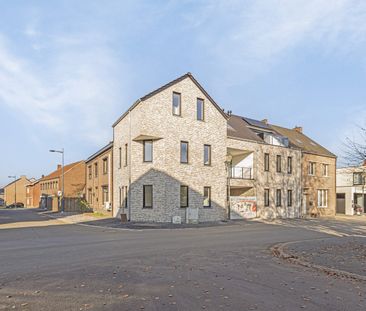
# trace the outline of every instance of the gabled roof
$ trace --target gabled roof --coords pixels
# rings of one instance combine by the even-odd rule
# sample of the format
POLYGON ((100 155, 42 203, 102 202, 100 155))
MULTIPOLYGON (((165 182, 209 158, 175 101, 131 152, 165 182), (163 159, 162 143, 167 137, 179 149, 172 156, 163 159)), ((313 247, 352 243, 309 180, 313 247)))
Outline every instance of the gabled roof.
POLYGON ((114 127, 131 111, 140 103, 163 91, 168 88, 178 83, 187 78, 190 78, 200 90, 209 100, 219 111, 227 120, 228 116, 213 99, 200 84, 193 76, 190 72, 187 73, 170 82, 147 94, 135 101, 133 105, 120 117, 117 120, 112 126, 113 127, 114 127))
POLYGON ((291 145, 301 149, 303 152, 318 155, 329 157, 337 157, 335 155, 325 148, 304 134, 295 129, 290 129, 282 127, 275 125, 270 125, 274 130, 282 135, 287 137, 289 140, 291 145))
POLYGON ((229 137, 236 138, 253 141, 261 143, 264 143, 263 139, 262 139, 253 131, 248 127, 248 123, 245 121, 243 117, 235 115, 231 115, 228 120, 228 124, 227 135, 229 137))
POLYGON ((3 187, 3 189, 4 189, 9 186, 13 184, 14 183, 18 182, 20 180, 24 177, 30 184, 31 180, 26 177, 22 176, 20 177, 15 180, 14 180, 3 187))
MULTIPOLYGON (((61 168, 54 171, 48 175, 44 177, 43 177, 39 180, 40 182, 52 179, 59 178, 62 174, 62 168, 61 168)), ((84 162, 85 161, 78 161, 64 166, 64 174, 71 170, 72 169, 76 166, 84 162)))
POLYGON ((110 150, 113 146, 113 141, 112 141, 107 144, 107 145, 103 147, 95 153, 86 159, 88 160, 84 161, 87 163, 94 159, 105 152, 105 151, 110 150))

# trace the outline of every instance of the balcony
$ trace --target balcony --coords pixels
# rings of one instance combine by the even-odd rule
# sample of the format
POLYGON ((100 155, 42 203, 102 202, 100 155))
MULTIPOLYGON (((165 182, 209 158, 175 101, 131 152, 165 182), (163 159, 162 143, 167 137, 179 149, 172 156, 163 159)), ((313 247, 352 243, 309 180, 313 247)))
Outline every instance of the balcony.
POLYGON ((230 169, 229 173, 229 177, 235 179, 239 179, 252 180, 253 178, 253 169, 250 167, 246 167, 232 166, 230 169))

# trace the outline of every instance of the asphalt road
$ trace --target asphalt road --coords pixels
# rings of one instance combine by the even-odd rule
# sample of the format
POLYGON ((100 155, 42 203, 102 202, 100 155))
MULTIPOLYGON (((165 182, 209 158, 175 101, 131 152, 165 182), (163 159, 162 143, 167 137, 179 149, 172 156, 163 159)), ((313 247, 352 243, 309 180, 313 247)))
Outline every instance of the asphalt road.
MULTIPOLYGON (((243 222, 231 225, 190 229, 119 230, 75 225, 65 225, 56 220, 51 220, 31 210, 0 210, 0 310, 174 310, 353 310, 366 310, 366 284, 354 281, 341 279, 282 261, 272 256, 268 248, 276 243, 330 237, 329 232, 296 225, 274 225, 255 222, 243 222)), ((320 222, 319 229, 325 227, 320 222)))

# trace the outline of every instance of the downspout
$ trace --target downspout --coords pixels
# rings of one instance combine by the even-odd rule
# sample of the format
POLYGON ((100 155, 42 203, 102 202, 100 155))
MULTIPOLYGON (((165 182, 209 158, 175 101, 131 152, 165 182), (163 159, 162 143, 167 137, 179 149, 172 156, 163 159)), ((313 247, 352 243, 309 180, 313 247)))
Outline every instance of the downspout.
POLYGON ((109 153, 108 158, 108 182, 109 180, 108 185, 108 199, 109 203, 112 208, 112 214, 113 212, 113 203, 111 199, 111 181, 112 183, 111 178, 111 156, 109 153))
POLYGON ((132 149, 131 142, 131 110, 129 110, 129 140, 127 148, 128 166, 128 189, 127 193, 128 203, 128 221, 132 220, 131 219, 131 189, 130 191, 131 184, 131 153, 132 149))

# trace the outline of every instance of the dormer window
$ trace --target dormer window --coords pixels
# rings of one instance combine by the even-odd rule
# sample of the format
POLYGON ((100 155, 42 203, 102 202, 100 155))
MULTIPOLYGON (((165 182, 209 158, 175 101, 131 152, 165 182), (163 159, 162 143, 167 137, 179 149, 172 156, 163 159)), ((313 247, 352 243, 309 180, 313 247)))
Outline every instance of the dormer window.
POLYGON ((176 92, 173 92, 172 107, 172 111, 173 115, 180 116, 181 114, 181 94, 176 92))

